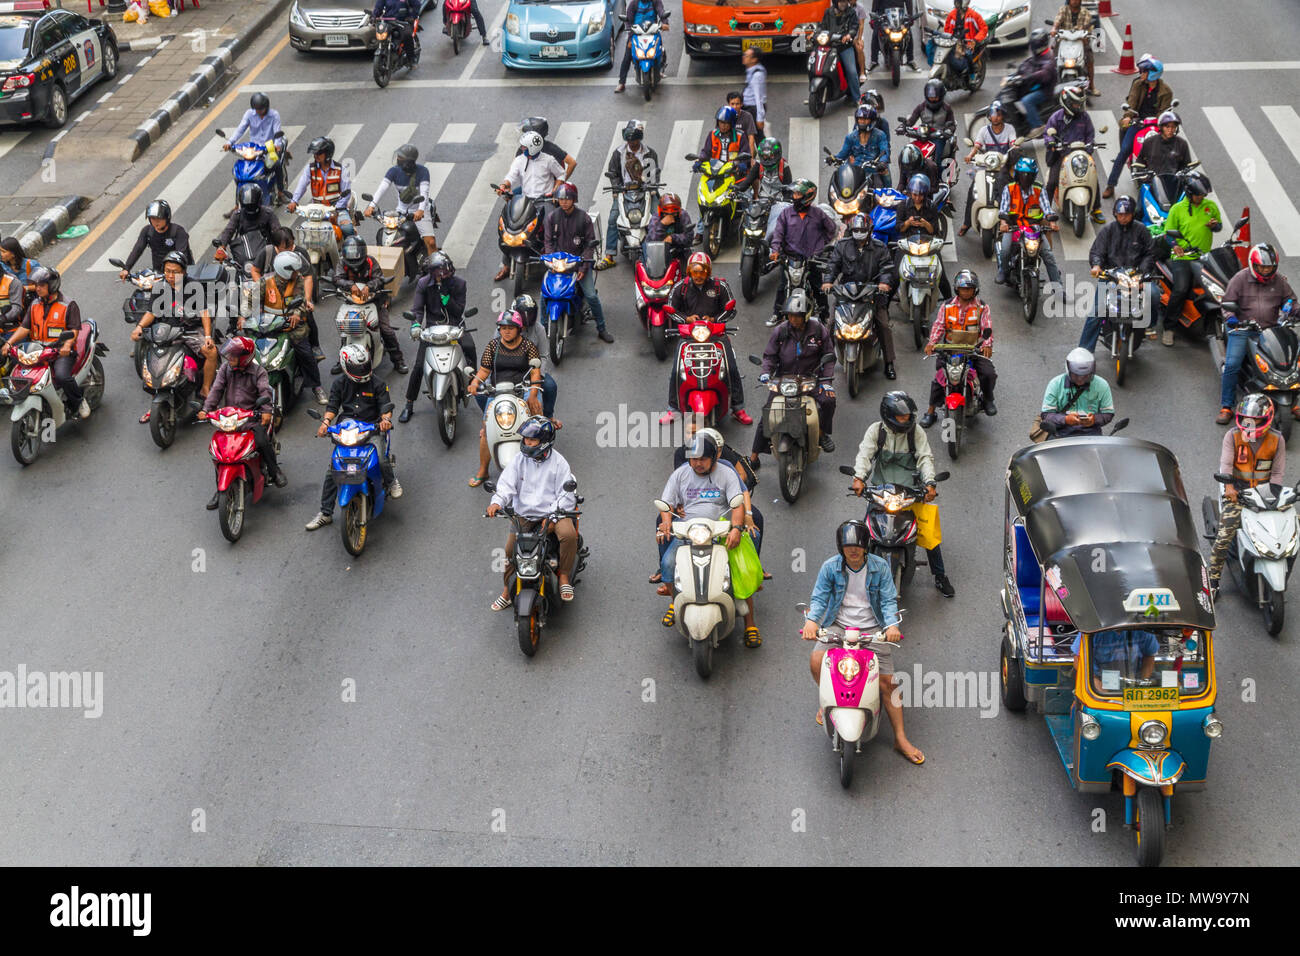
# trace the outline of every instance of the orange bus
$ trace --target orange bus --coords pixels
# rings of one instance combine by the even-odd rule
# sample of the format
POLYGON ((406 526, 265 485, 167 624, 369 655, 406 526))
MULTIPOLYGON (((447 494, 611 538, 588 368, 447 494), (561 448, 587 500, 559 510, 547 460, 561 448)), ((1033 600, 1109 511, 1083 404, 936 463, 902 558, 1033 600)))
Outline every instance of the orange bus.
POLYGON ((794 33, 819 23, 830 4, 830 0, 702 0, 683 0, 683 14, 686 52, 693 57, 739 55, 743 49, 755 48, 764 53, 804 52, 792 49, 794 33))

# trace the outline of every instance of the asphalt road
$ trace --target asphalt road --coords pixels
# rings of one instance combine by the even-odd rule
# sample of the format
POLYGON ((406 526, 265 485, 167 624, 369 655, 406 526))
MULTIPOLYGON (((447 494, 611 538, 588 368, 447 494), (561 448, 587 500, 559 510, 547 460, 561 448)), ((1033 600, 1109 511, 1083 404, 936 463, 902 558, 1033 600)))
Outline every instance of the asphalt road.
MULTIPOLYGON (((559 373, 559 445, 586 494, 583 530, 592 555, 576 601, 553 619, 537 657, 524 659, 510 620, 487 609, 499 586, 492 550, 503 547, 504 523, 483 521, 486 495, 468 489, 477 457, 471 433, 447 452, 435 435, 427 399, 396 433, 397 468, 406 492, 374 525, 361 559, 343 551, 335 525, 314 534, 302 530, 315 511, 329 444, 315 438, 301 404, 282 433, 289 488, 273 491, 248 516, 249 529, 236 547, 203 508, 213 481, 205 428, 191 428, 164 454, 134 422, 146 403, 131 367, 119 306, 125 292, 100 264, 140 210, 132 208, 93 244, 64 277, 84 312, 100 319, 111 352, 103 410, 84 426, 72 427, 30 468, 0 464, 0 498, 9 540, 0 564, 5 582, 26 582, 37 605, 13 610, 0 667, 104 672, 104 714, 94 721, 74 711, 6 710, 0 796, 11 824, 0 833, 0 851, 10 860, 43 864, 501 863, 839 864, 848 850, 869 850, 894 864, 1130 864, 1120 797, 1072 793, 1041 717, 1000 713, 982 717, 977 706, 907 710, 908 736, 928 754, 924 767, 909 766, 881 734, 845 792, 821 731, 795 602, 806 600, 835 528, 860 512, 834 467, 850 460, 885 388, 877 372, 856 401, 840 389, 837 452, 816 463, 797 505, 780 502, 770 463, 756 494, 768 517, 764 555, 773 576, 758 600, 765 645, 747 651, 733 638, 706 683, 694 674, 685 642, 658 624, 664 603, 644 581, 654 565, 650 504, 671 468, 668 448, 598 448, 595 425, 620 406, 654 416, 662 409, 667 366, 656 362, 633 314, 627 264, 600 276, 599 289, 617 342, 607 346, 584 328, 559 373), (1106 811, 1106 833, 1093 833, 1094 807, 1106 811), (344 703, 344 682, 355 681, 355 702, 344 703)), ((675 123, 706 120, 737 78, 730 66, 679 64, 680 33, 670 40, 674 79, 651 104, 612 95, 613 77, 507 77, 491 54, 454 60, 436 29, 415 75, 381 92, 363 59, 305 58, 283 49, 253 84, 270 93, 286 124, 303 124, 296 164, 318 127, 358 126, 344 155, 382 171, 392 146, 411 138, 426 159, 449 166, 438 196, 445 241, 473 252, 459 268, 486 314, 499 304, 488 291, 496 267, 495 205, 477 205, 483 180, 504 175, 496 138, 504 125, 528 113, 571 125, 555 136, 580 158, 576 180, 586 207, 620 122, 645 118, 649 143, 666 159, 675 123)), ((1000 416, 972 427, 967 454, 951 466, 937 450, 940 468, 952 468, 940 496, 953 601, 920 575, 901 603, 907 608, 900 669, 978 674, 997 700, 1002 476, 1083 318, 1045 317, 1029 328, 971 239, 959 240, 960 260, 974 264, 995 314, 1000 416)), ((1266 636, 1260 617, 1230 588, 1219 603, 1218 708, 1227 733, 1215 746, 1209 790, 1178 798, 1166 861, 1172 866, 1293 863, 1300 836, 1289 796, 1300 781, 1293 702, 1300 690, 1295 623, 1277 641, 1266 636)), ((1193 503, 1210 492, 1221 433, 1213 424, 1218 385, 1206 350, 1154 346, 1140 352, 1132 384, 1115 391, 1130 434, 1160 440, 1178 454, 1193 503)), ((1300 172, 1289 144, 1259 109, 1296 98, 1296 70, 1190 69, 1170 72, 1190 136, 1229 218, 1255 197, 1202 106, 1239 115, 1284 183, 1300 172)), ((1264 0, 1236 4, 1233 22, 1273 18, 1266 38, 1236 26, 1216 4, 1179 22, 1135 24, 1139 50, 1157 46, 1169 63, 1287 58, 1300 33, 1264 0), (1205 36, 1241 36, 1207 53, 1205 36)), ((148 163, 168 163, 137 206, 156 192, 190 225, 229 197, 226 161, 170 196, 166 187, 212 151, 214 139, 204 130, 178 157, 167 158, 176 137, 153 149, 148 163)), ((809 138, 800 63, 774 64, 770 107, 775 133, 802 142, 800 156, 838 145, 850 120, 842 105, 809 138)), ((763 284, 763 299, 741 309, 737 353, 760 352, 774 279, 763 284)), ((931 364, 920 361, 900 324, 899 385, 924 398, 931 364)), ((1100 69, 1097 108, 1114 110, 1129 81, 1100 69)), ((900 91, 886 91, 889 116, 920 99, 920 78, 909 77, 900 91)), ((1256 217, 1256 240, 1295 227, 1274 209, 1256 217)), ((212 119, 192 123, 233 123, 248 91, 212 119)), ((748 409, 756 415, 762 400, 747 362, 748 409)), ((750 428, 723 426, 729 441, 748 449, 750 428)), ((1086 271, 1078 259, 1063 262, 1067 273, 1086 271)))

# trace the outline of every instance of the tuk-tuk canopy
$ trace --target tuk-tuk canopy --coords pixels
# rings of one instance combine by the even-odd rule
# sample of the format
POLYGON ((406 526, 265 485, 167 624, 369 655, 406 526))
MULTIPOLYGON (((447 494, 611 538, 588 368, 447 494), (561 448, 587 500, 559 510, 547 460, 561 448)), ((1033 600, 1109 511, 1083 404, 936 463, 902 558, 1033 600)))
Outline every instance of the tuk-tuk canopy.
POLYGON ((1029 542, 1051 588, 1078 629, 1088 632, 1122 627, 1176 625, 1213 629, 1215 623, 1198 536, 1175 456, 1163 446, 1140 439, 1113 437, 1078 437, 1031 445, 1012 456, 1007 472, 1007 490, 1018 514, 1023 517, 1029 542))

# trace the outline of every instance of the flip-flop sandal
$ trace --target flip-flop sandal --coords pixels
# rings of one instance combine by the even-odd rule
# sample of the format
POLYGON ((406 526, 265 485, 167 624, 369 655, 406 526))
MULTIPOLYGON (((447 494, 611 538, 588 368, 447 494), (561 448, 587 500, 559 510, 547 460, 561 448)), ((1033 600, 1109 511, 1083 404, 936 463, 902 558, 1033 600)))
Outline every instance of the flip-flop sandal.
POLYGON ((574 589, 572 585, 568 584, 560 585, 560 597, 563 602, 570 602, 574 600, 574 589))
POLYGON ((471 488, 475 488, 480 486, 487 480, 486 476, 477 476, 477 475, 468 480, 468 486, 471 488))
POLYGON ((971 227, 966 225, 962 225, 957 232, 958 236, 962 236, 966 235, 969 231, 971 227))
POLYGON ((907 754, 895 747, 896 751, 911 763, 918 766, 924 764, 926 759, 924 754, 917 748, 913 754, 907 754))
POLYGON ((511 606, 511 602, 508 598, 498 595, 490 606, 490 609, 495 612, 503 610, 511 606))
POLYGON ((664 627, 672 627, 675 623, 675 605, 670 603, 661 621, 664 627))
POLYGON ((671 588, 665 583, 661 583, 656 590, 660 596, 669 596, 672 592, 671 588))
POLYGON ((149 422, 151 417, 151 410, 147 410, 138 420, 140 424, 145 424, 149 422))
POLYGON ((772 579, 772 573, 765 571, 763 573, 763 579, 764 581, 772 579))
POLYGON ((662 573, 657 571, 652 575, 648 578, 648 583, 654 584, 658 584, 662 582, 662 573))
POLYGON ((744 645, 748 648, 756 648, 761 646, 762 642, 758 627, 746 627, 744 634, 744 645))
POLYGON ((815 721, 818 726, 824 726, 824 714, 823 710, 819 707, 816 713, 815 721))

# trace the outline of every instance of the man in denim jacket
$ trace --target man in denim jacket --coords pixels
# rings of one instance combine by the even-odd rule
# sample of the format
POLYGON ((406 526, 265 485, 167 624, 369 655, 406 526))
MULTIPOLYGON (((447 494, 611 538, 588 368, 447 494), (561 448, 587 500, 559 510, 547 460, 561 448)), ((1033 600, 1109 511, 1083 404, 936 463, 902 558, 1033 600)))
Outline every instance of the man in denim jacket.
MULTIPOLYGON (((840 525, 836 533, 838 555, 828 558, 820 568, 807 613, 802 635, 804 640, 816 640, 819 628, 829 631, 834 638, 841 638, 845 628, 857 628, 866 632, 884 631, 885 640, 893 644, 901 641, 897 597, 888 562, 883 558, 868 553, 869 531, 861 520, 850 520, 840 525)), ((892 648, 872 645, 879 667, 881 698, 895 735, 895 748, 917 766, 925 761, 925 755, 909 741, 904 733, 901 703, 896 701, 892 648)), ((815 683, 819 684, 824 648, 818 647, 811 656, 810 668, 815 683)), ((823 720, 820 706, 816 717, 819 725, 823 720)))

